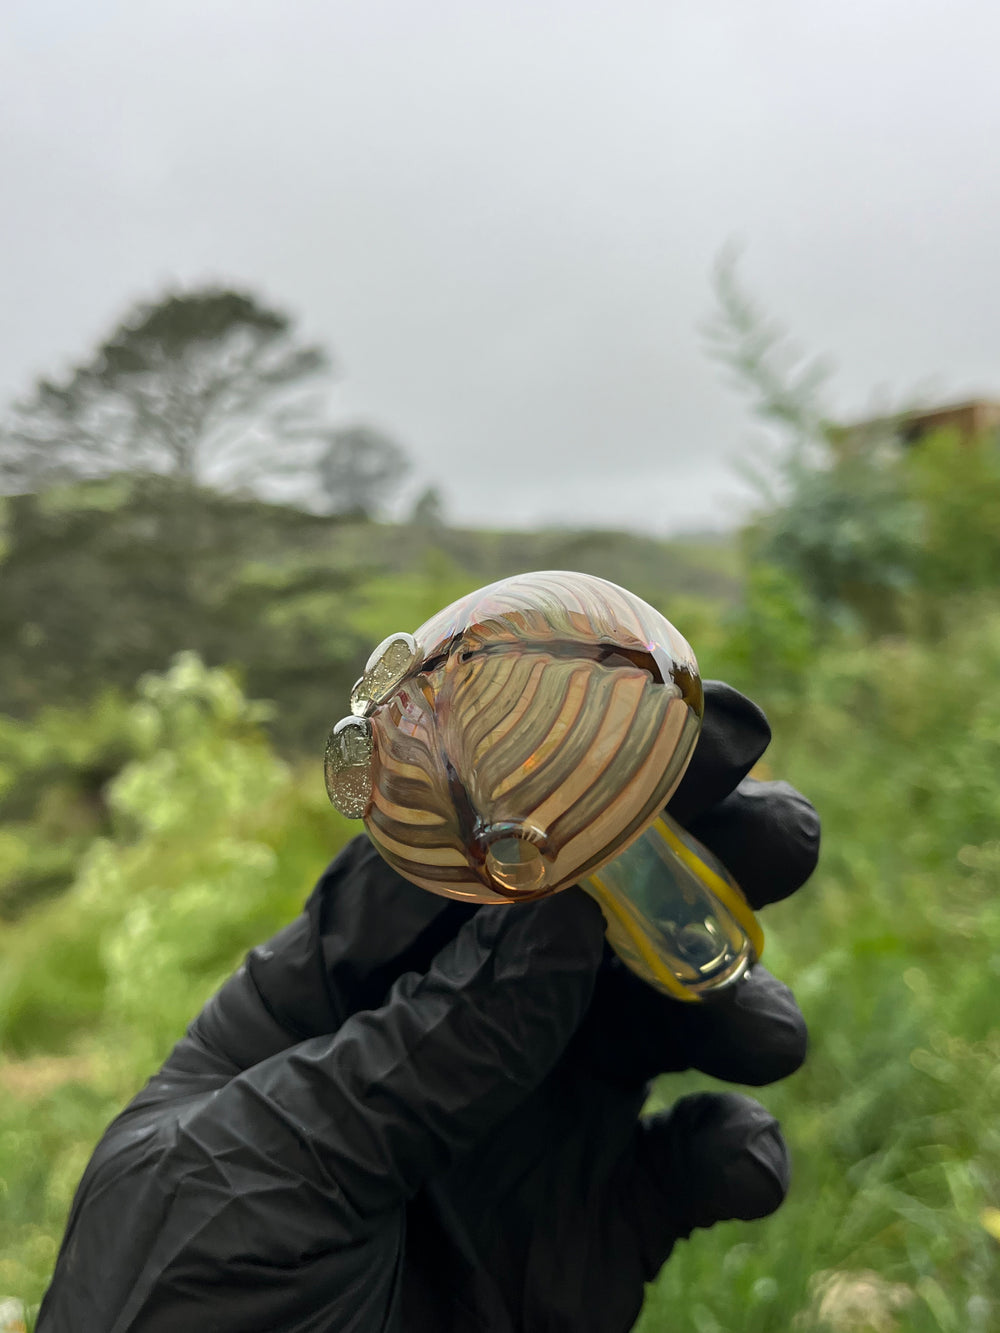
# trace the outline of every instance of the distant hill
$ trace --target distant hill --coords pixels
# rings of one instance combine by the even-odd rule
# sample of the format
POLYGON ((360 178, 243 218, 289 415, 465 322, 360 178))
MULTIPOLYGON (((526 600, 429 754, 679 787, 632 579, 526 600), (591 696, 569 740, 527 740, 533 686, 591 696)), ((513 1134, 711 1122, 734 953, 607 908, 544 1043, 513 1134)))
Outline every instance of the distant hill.
POLYGON ((733 539, 666 541, 627 532, 554 529, 534 532, 471 529, 320 516, 283 504, 223 495, 159 478, 120 477, 0 500, 0 709, 25 718, 46 704, 83 703, 111 684, 128 690, 142 672, 162 669, 177 651, 194 648, 208 664, 238 666, 249 694, 276 701, 276 738, 311 751, 375 642, 394 629, 413 629, 440 607, 477 586, 527 569, 562 568, 597 574, 625 586, 669 613, 673 602, 730 605, 739 595, 738 552, 733 539))
POLYGON ((604 577, 652 600, 675 594, 732 602, 738 597, 741 584, 737 543, 731 534, 712 539, 697 537, 669 540, 617 530, 556 528, 533 531, 454 528, 421 529, 411 524, 388 524, 345 521, 328 528, 324 540, 331 555, 343 566, 406 573, 434 549, 482 584, 531 569, 571 569, 604 577))

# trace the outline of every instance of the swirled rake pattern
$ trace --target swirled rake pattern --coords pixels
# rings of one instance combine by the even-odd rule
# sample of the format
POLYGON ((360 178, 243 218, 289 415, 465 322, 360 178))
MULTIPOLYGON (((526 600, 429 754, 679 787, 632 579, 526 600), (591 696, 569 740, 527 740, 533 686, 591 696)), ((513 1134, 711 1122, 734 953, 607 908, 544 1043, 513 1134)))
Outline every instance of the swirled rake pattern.
POLYGON ((480 590, 436 615, 415 633, 423 665, 373 717, 372 799, 366 815, 369 832, 384 856, 407 878, 433 891, 487 902, 510 896, 490 873, 487 856, 491 840, 509 833, 530 842, 545 858, 543 893, 571 884, 628 844, 660 810, 682 774, 699 730, 701 703, 696 663, 686 642, 658 612, 612 583, 580 574, 551 572, 520 576, 480 590))

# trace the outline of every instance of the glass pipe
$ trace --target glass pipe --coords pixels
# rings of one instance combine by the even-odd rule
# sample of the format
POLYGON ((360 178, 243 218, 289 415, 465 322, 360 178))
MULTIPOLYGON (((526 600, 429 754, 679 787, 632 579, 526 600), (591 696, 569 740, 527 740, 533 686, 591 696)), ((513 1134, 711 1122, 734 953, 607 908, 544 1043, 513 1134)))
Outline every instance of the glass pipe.
POLYGON ((334 726, 326 746, 326 785, 332 803, 348 818, 362 818, 375 847, 403 876, 431 891, 475 902, 530 901, 578 882, 598 900, 607 921, 608 939, 627 965, 652 984, 677 998, 698 999, 743 975, 761 949, 761 934, 737 887, 719 862, 662 813, 690 760, 700 729, 703 700, 697 665, 688 643, 660 613, 632 594, 599 577, 549 570, 502 580, 453 603, 411 634, 393 634, 377 647, 351 694, 351 715, 334 726))

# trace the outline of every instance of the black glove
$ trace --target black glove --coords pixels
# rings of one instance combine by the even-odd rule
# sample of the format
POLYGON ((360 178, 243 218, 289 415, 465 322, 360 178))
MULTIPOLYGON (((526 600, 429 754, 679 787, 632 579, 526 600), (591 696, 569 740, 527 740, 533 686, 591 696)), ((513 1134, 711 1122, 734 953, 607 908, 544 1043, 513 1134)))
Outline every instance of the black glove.
MULTIPOLYGON (((643 1289, 680 1237, 722 1219, 763 1217, 781 1203, 789 1167, 777 1123, 757 1102, 732 1093, 689 1096, 662 1115, 638 1119, 651 1076, 691 1067, 741 1083, 765 1083, 794 1071, 805 1054, 805 1026, 789 992, 762 968, 726 995, 703 1005, 680 1005, 639 982, 604 945, 601 912, 578 888, 531 905, 478 908, 433 896, 403 880, 359 837, 328 868, 299 919, 257 950, 204 1009, 157 1075, 108 1129, 80 1182, 53 1280, 38 1319, 42 1333, 379 1333, 625 1333, 639 1313, 643 1289)), ((770 738, 764 715, 734 690, 709 683, 703 736, 670 810, 727 863, 755 908, 795 890, 815 865, 819 827, 812 807, 785 784, 743 780, 770 738)))

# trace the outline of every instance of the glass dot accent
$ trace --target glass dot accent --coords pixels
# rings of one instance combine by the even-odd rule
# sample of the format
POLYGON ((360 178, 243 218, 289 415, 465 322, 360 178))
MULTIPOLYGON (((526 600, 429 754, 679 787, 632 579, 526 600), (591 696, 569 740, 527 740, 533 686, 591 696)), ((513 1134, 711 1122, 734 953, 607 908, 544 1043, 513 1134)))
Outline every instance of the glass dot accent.
POLYGON ((367 718, 352 716, 343 719, 334 726, 328 738, 325 759, 325 777, 328 796, 335 808, 347 818, 357 819, 364 816, 372 796, 371 762, 373 751, 372 727, 367 718))
POLYGON ((514 836, 507 836, 494 841, 486 851, 485 862, 486 868, 494 885, 501 887, 512 896, 525 893, 535 895, 545 886, 546 866, 541 851, 526 839, 514 836))
POLYGON ((413 636, 407 633, 399 632, 389 636, 379 644, 369 658, 364 671, 352 690, 350 704, 352 714, 361 717, 370 716, 375 708, 386 702, 417 666, 419 658, 417 646, 413 636))

